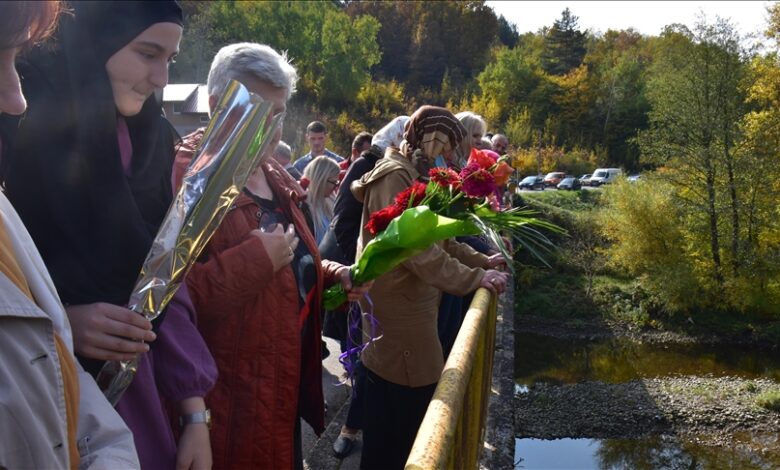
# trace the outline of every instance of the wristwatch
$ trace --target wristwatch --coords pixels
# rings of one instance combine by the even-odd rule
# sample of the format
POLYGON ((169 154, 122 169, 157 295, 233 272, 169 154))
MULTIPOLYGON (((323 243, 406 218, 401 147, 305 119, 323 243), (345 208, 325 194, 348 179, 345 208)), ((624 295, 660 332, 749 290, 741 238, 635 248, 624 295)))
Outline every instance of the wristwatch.
POLYGON ((210 430, 211 428, 212 422, 210 410, 206 408, 206 410, 186 415, 179 416, 179 422, 181 428, 188 424, 205 423, 210 430))

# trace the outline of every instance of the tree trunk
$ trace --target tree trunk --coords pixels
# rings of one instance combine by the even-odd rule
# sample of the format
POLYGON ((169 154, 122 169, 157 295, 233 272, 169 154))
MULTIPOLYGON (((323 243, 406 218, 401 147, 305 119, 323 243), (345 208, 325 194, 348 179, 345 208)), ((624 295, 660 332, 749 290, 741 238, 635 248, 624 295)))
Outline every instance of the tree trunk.
POLYGON ((713 162, 707 156, 706 169, 706 180, 708 200, 707 210, 709 218, 711 245, 711 252, 713 263, 713 274, 718 285, 723 285, 723 278, 721 270, 721 264, 719 240, 718 227, 718 217, 716 209, 715 178, 715 170, 713 166, 713 162))
POLYGON ((731 202, 732 220, 732 238, 731 242, 732 260, 732 271, 734 276, 738 275, 740 264, 739 242, 740 224, 736 186, 734 176, 733 163, 728 148, 728 142, 726 142, 725 155, 726 159, 728 182, 731 202))

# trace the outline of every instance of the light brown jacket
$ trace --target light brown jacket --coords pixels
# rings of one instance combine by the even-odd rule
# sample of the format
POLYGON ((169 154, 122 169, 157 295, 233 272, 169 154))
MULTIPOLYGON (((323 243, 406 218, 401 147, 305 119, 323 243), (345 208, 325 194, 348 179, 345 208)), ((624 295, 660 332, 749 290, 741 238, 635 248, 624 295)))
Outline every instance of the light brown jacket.
MULTIPOLYGON (((378 321, 382 337, 371 344, 362 354, 362 361, 371 371, 388 381, 410 387, 420 387, 438 382, 443 366, 443 355, 437 332, 437 316, 442 291, 461 296, 477 289, 485 271, 481 268, 487 265, 487 257, 465 245, 452 240, 446 240, 413 257, 376 279, 369 295, 373 304, 373 314, 378 321)), ((397 194, 410 186, 420 175, 412 164, 395 149, 388 148, 384 158, 379 160, 374 169, 352 184, 351 189, 356 198, 363 202, 362 231, 357 246, 357 257, 361 254, 365 245, 373 238, 365 228, 371 213, 388 206, 397 194)), ((371 325, 364 319, 364 334, 370 334, 371 325)), ((364 313, 370 308, 365 300, 360 303, 364 313)))

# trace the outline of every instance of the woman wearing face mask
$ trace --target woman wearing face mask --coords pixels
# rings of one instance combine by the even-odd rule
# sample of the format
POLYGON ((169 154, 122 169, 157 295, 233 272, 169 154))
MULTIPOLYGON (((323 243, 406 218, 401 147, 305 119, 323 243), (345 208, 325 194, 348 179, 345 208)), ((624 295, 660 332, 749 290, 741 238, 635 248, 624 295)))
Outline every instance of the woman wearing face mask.
MULTIPOLYGON (((131 433, 104 397, 93 380, 78 364, 73 356, 72 332, 63 307, 39 254, 17 214, 4 195, 0 192, 0 344, 0 437, 0 468, 136 468, 138 461, 131 433)), ((0 7, 0 115, 18 115, 25 111, 26 105, 14 63, 19 53, 52 34, 63 6, 60 2, 1 2, 0 7)))
MULTIPOLYGON (((389 272, 377 278, 370 292, 372 306, 366 301, 360 301, 363 312, 372 311, 380 326, 383 335, 362 352, 361 360, 367 369, 364 390, 363 447, 360 467, 366 469, 399 469, 403 467, 443 368, 442 349, 437 336, 437 314, 442 290, 460 296, 481 287, 500 292, 504 290, 507 278, 504 273, 488 269, 492 261, 488 257, 452 240, 446 240, 405 261, 389 272)), ((465 136, 465 129, 447 109, 424 105, 414 113, 405 128, 404 139, 399 149, 389 148, 373 169, 352 185, 352 192, 358 200, 363 202, 362 230, 357 247, 357 258, 372 237, 365 226, 371 214, 392 203, 396 195, 421 177, 426 179, 434 157, 441 154, 447 159, 465 136)), ((363 332, 373 331, 364 321, 363 332)))
POLYGON ((177 53, 182 31, 182 12, 176 2, 73 2, 73 15, 64 18, 53 49, 39 50, 20 65, 24 90, 30 102, 27 114, 18 124, 4 160, 6 190, 38 246, 64 304, 73 330, 74 349, 85 368, 95 374, 106 360, 123 360, 142 354, 136 378, 116 407, 134 434, 142 468, 208 468, 212 463, 203 397, 213 385, 217 370, 194 324, 194 312, 185 289, 180 289, 154 333, 148 320, 124 308, 153 238, 171 202, 170 176, 174 152, 174 135, 152 93, 167 83, 169 63, 177 53), (159 396, 175 404, 183 425, 178 447, 159 396))

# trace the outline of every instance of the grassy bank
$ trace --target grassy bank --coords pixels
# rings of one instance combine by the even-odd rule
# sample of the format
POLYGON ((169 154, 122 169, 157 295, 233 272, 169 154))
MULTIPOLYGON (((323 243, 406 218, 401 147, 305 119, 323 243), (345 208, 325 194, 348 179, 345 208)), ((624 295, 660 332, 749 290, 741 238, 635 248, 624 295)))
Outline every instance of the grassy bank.
MULTIPOLYGON (((531 315, 575 322, 602 319, 629 323, 640 327, 679 332, 697 336, 717 336, 728 340, 757 342, 780 346, 780 319, 763 317, 746 312, 716 310, 676 312, 670 311, 656 295, 644 288, 639 280, 622 275, 604 264, 592 278, 592 286, 588 287, 588 277, 577 263, 572 262, 573 239, 582 236, 582 225, 592 219, 594 225, 599 208, 600 191, 546 191, 535 193, 523 193, 517 203, 536 209, 545 217, 568 230, 570 234, 553 240, 561 249, 547 258, 552 267, 548 268, 520 254, 516 288, 515 311, 517 315, 531 315)), ((581 251, 591 249, 586 246, 577 248, 581 251)))

